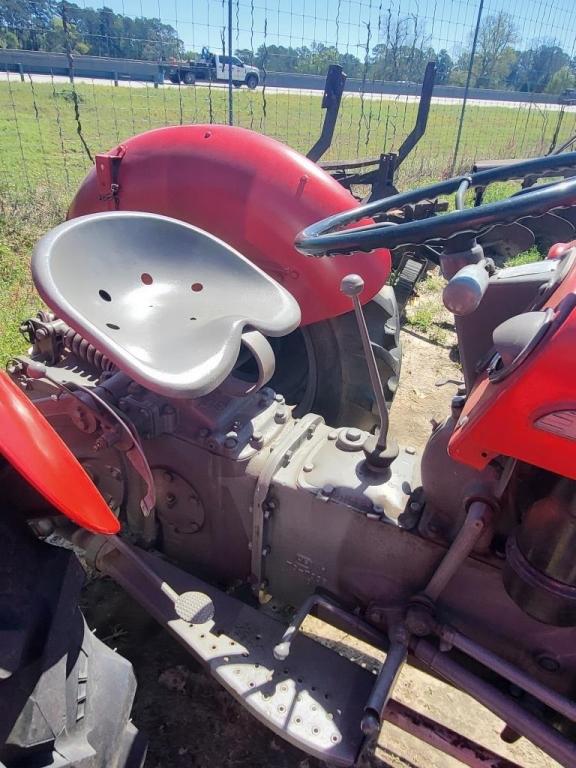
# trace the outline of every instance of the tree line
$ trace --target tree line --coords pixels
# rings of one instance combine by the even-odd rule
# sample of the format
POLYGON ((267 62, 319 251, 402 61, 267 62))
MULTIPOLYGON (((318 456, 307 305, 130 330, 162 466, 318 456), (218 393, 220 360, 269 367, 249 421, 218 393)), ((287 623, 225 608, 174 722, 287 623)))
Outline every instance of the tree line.
MULTIPOLYGON (((187 51, 175 28, 156 19, 143 17, 132 18, 107 8, 83 8, 74 3, 50 0, 0 0, 0 47, 151 60, 199 57, 197 52, 187 51)), ((367 42, 364 57, 340 52, 336 47, 319 43, 297 47, 263 44, 256 50, 240 49, 235 52, 246 62, 270 71, 325 75, 329 64, 340 63, 350 78, 421 83, 426 63, 431 60, 437 61, 437 83, 463 85, 467 79, 472 47, 472 36, 457 49, 450 52, 444 48, 437 50, 430 44, 430 36, 418 15, 411 14, 401 17, 388 10, 381 21, 378 42, 372 46, 367 42)), ((525 48, 518 47, 519 37, 517 26, 509 13, 503 11, 484 17, 480 27, 470 80, 473 87, 556 93, 576 86, 576 61, 554 40, 542 39, 525 48)))

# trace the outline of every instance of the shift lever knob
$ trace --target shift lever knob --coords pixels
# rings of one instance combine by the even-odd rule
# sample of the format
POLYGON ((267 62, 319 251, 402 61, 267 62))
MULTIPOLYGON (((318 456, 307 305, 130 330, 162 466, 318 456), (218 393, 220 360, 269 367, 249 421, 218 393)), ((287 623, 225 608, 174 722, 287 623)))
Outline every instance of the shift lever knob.
POLYGON ((349 274, 343 278, 340 285, 340 289, 342 293, 348 296, 353 296, 360 295, 364 288, 365 283, 362 277, 356 274, 349 274))

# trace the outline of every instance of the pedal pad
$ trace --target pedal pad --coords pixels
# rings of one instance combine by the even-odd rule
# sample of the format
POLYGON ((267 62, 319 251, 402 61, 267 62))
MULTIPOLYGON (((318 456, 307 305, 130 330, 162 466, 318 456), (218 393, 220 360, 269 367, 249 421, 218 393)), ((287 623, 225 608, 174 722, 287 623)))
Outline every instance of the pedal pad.
MULTIPOLYGON (((149 553, 138 552, 148 567, 182 597, 180 608, 169 600, 155 600, 143 592, 134 596, 141 602, 149 600, 145 607, 173 632, 210 670, 213 676, 253 715, 280 736, 299 748, 335 766, 353 766, 362 744, 361 717, 375 679, 372 673, 301 634, 293 641, 290 656, 284 662, 274 659, 273 649, 282 637, 285 626, 269 616, 225 594, 149 553)), ((130 593, 130 584, 124 584, 130 593)))
POLYGON ((405 306, 413 292, 415 287, 419 281, 425 274, 428 264, 427 260, 407 253, 403 256, 397 270, 393 286, 400 312, 402 312, 405 306))

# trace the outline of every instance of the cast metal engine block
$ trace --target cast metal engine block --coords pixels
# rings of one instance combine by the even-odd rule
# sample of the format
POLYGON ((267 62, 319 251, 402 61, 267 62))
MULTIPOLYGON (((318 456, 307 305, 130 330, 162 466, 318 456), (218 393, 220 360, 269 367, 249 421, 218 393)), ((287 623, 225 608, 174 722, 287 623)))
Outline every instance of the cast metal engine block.
POLYGON ((14 364, 12 372, 76 454, 105 497, 112 509, 127 520, 129 530, 145 544, 155 546, 180 565, 227 585, 249 581, 264 602, 269 596, 296 605, 319 588, 367 603, 378 598, 382 585, 381 569, 389 548, 397 559, 407 550, 387 540, 392 530, 411 529, 417 525, 421 507, 414 493, 420 486, 418 460, 413 450, 402 450, 389 469, 378 474, 366 467, 363 445, 368 434, 354 428, 331 429, 314 413, 296 421, 283 396, 266 387, 242 398, 228 394, 226 385, 197 400, 168 399, 150 392, 110 367, 103 371, 94 368, 95 356, 77 346, 58 354, 35 353, 32 357, 57 365, 31 363, 24 357, 14 364), (147 516, 141 503, 147 492, 155 497, 154 510, 147 516), (64 381, 73 394, 54 383, 64 381), (383 546, 373 546, 381 537, 383 546))

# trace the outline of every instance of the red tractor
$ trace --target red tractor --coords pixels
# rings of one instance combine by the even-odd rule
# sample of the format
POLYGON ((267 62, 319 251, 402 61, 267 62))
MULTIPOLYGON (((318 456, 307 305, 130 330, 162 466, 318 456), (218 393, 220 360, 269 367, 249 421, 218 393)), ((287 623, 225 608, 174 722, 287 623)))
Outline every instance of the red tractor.
POLYGON ((540 184, 500 202, 465 208, 464 191, 507 178, 554 177, 576 162, 574 155, 548 157, 449 180, 362 206, 312 163, 274 141, 232 127, 196 126, 145 133, 98 159, 71 206, 69 219, 39 241, 32 262, 35 285, 49 309, 24 325, 32 349, 12 360, 0 394, 4 426, 0 447, 8 462, 2 480, 11 515, 4 518, 9 574, 4 581, 0 757, 4 765, 141 765, 141 738, 127 721, 134 685, 126 665, 121 697, 96 649, 84 648, 75 591, 61 612, 68 581, 36 577, 58 550, 41 540, 55 533, 74 545, 95 569, 113 578, 181 642, 244 707, 282 737, 332 766, 359 765, 387 718, 470 766, 510 764, 482 747, 395 702, 392 696, 399 669, 412 662, 464 690, 564 766, 575 766, 576 680, 576 373, 573 351, 576 334, 576 247, 560 245, 552 258, 520 268, 496 269, 479 243, 490 231, 551 212, 560 217, 576 204, 576 180, 540 184), (390 271, 390 248, 425 245, 438 261, 445 278, 444 303, 455 317, 465 385, 444 422, 435 426, 422 457, 395 442, 387 417, 399 367, 397 314, 392 293, 384 287, 390 271), (299 632, 307 615, 316 615, 387 653, 377 677, 299 632), (44 610, 62 636, 56 645, 31 630, 17 609, 50 588, 44 610), (457 211, 399 224, 394 218, 403 205, 456 193, 457 211), (15 470, 44 495, 32 494, 15 470), (76 756, 90 744, 90 763, 76 756))

